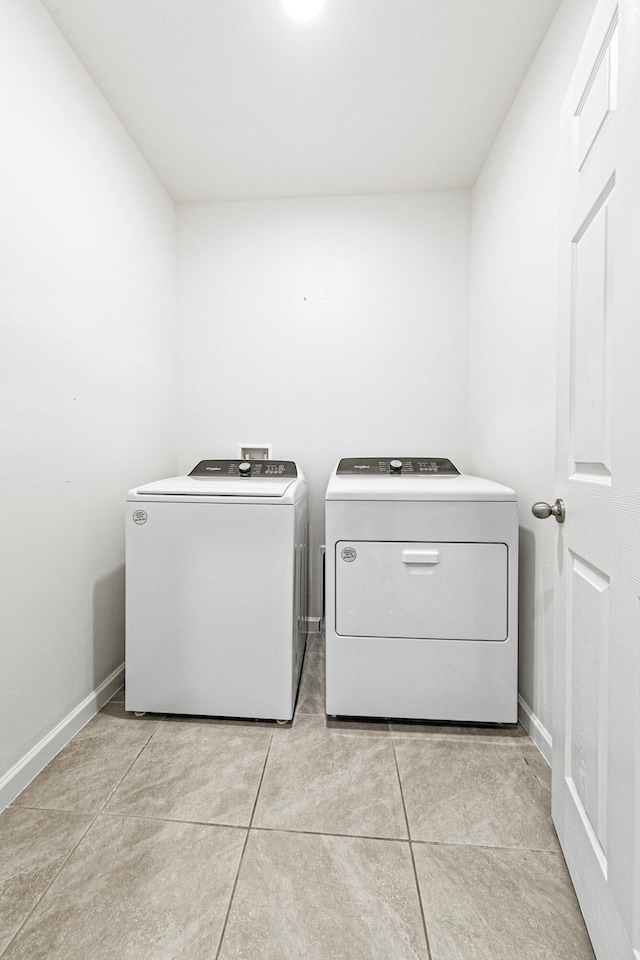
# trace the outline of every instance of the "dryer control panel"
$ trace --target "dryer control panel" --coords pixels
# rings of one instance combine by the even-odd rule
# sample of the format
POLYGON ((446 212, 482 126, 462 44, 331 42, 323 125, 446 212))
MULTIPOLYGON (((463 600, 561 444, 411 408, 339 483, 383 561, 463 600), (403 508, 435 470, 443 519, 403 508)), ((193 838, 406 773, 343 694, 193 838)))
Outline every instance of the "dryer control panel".
POLYGON ((292 461, 266 460, 239 460, 218 459, 200 461, 188 475, 193 477, 220 478, 228 477, 234 479, 243 478, 252 479, 263 478, 272 479, 276 478, 295 479, 298 475, 296 464, 292 461))
POLYGON ((377 477, 405 475, 426 477, 431 476, 457 476, 461 474, 449 459, 441 458, 420 457, 418 458, 344 458, 338 463, 337 475, 364 476, 373 476, 377 477))

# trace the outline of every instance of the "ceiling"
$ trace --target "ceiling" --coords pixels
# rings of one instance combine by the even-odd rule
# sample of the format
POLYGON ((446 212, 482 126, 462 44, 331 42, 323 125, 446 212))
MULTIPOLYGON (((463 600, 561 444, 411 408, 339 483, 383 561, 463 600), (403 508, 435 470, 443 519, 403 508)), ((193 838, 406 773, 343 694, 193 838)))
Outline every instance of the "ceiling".
POLYGON ((41 0, 175 202, 362 194, 471 188, 561 0, 327 0, 319 18, 302 24, 287 17, 280 0, 41 0))

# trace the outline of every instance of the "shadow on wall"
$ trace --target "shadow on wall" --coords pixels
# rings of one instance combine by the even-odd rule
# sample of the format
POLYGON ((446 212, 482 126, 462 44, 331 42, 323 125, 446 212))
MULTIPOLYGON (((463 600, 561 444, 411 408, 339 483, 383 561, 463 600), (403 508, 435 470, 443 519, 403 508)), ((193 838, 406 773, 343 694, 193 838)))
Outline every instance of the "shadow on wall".
POLYGON ((531 673, 535 668, 532 661, 535 657, 534 627, 536 571, 536 539, 532 531, 520 526, 519 533, 519 584, 518 588, 519 604, 519 672, 518 687, 520 695, 532 709, 531 673))
POLYGON ((552 652, 554 585, 554 553, 545 551, 544 543, 532 531, 521 526, 519 542, 520 553, 519 564, 519 694, 537 719, 550 731, 551 727, 551 693, 549 687, 552 675, 552 652))
POLYGON ((93 689, 99 687, 109 675, 119 668, 124 661, 125 611, 125 568, 123 564, 95 582, 93 593, 93 689))

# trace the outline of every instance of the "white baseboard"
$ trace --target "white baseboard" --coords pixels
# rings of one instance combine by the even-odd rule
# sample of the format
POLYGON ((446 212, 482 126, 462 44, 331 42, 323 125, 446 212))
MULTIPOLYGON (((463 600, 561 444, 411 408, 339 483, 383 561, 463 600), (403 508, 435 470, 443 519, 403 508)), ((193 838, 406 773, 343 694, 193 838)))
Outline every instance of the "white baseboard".
POLYGON ((519 694, 518 699, 518 708, 519 720, 537 747, 543 757, 550 767, 552 762, 552 738, 550 733, 519 694))
POLYGON ((113 696, 124 683, 124 663, 93 691, 52 730, 0 779, 0 812, 20 794, 28 785, 60 751, 113 696))

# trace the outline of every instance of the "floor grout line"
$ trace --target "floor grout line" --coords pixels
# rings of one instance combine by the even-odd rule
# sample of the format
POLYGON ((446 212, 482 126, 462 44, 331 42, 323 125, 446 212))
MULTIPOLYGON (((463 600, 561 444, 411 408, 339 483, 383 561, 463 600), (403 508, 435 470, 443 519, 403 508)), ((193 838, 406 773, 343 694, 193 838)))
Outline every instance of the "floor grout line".
POLYGON ((265 774, 273 742, 273 734, 272 734, 268 745, 260 778, 249 822, 248 829, 252 829, 253 823, 258 802, 265 774))
POLYGON ((66 808, 26 805, 16 805, 15 809, 54 813, 69 814, 97 819, 99 817, 192 825, 206 827, 224 828, 230 830, 249 830, 266 833, 281 833, 310 836, 326 836, 341 839, 361 839, 392 843, 410 843, 421 846, 472 847, 480 849, 528 852, 533 853, 546 853, 562 856, 562 850, 548 847, 533 847, 529 846, 422 839, 407 836, 403 837, 394 837, 371 834, 334 832, 336 831, 305 830, 299 828, 262 826, 244 823, 231 823, 164 816, 154 816, 107 810, 93 811, 66 808))
POLYGON ((358 839, 378 841, 385 843, 410 843, 409 837, 392 837, 367 834, 343 833, 322 830, 306 830, 298 828, 252 826, 251 830, 264 833, 284 833, 293 835, 308 836, 324 836, 339 839, 358 839))
POLYGON ((193 826, 212 827, 217 829, 222 828, 232 830, 248 830, 247 824, 233 823, 224 823, 217 821, 208 821, 165 816, 154 816, 128 813, 119 811, 108 811, 104 810, 99 812, 96 816, 107 818, 114 820, 120 819, 141 821, 145 822, 170 823, 193 826))
POLYGON ((548 854, 563 856, 561 848, 535 847, 498 844, 452 841, 432 840, 412 839, 412 844, 423 846, 437 846, 455 848, 471 848, 483 850, 494 850, 499 851, 544 854, 548 854))
POLYGON ((227 909, 222 927, 220 933, 219 941, 214 960, 218 960, 220 956, 229 919, 238 883, 246 849, 248 842, 257 805, 273 741, 273 732, 269 741, 257 790, 250 818, 248 827, 246 827, 246 833, 229 899, 227 909))
POLYGON ((102 813, 107 805, 110 801, 144 751, 155 734, 163 721, 161 719, 152 731, 131 762, 122 776, 111 790, 100 808, 99 813, 102 813))
POLYGON ((432 954, 424 907, 415 859, 409 819, 404 794, 395 745, 392 740, 393 753, 401 800, 405 819, 411 859, 416 888, 427 952, 427 960, 432 960, 432 954))

